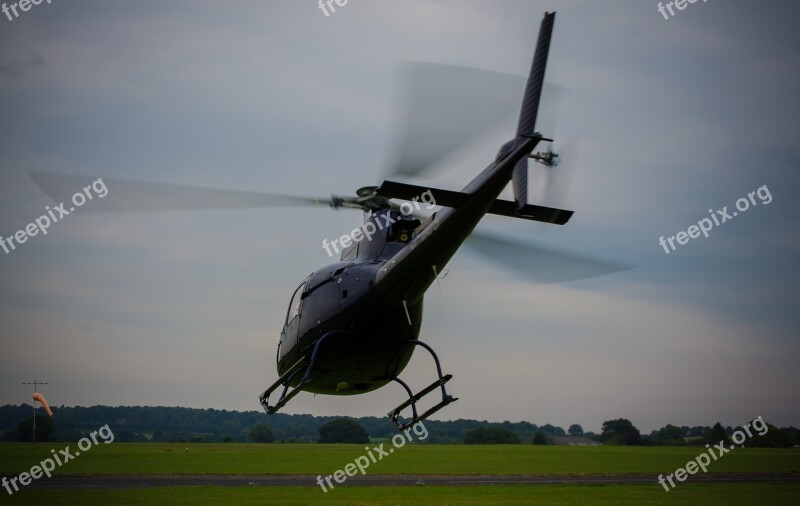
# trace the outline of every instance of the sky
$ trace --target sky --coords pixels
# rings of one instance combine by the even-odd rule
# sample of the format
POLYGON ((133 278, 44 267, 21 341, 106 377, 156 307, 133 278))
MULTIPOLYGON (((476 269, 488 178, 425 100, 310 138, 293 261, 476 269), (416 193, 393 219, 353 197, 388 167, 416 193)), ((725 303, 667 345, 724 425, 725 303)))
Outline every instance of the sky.
MULTIPOLYGON (((556 227, 498 217, 485 217, 478 229, 521 241, 624 263, 634 268, 612 275, 560 284, 536 284, 462 249, 448 265, 449 275, 427 293, 421 339, 437 349, 457 400, 433 418, 525 421, 599 431, 604 420, 624 417, 645 432, 667 425, 740 425, 758 416, 777 426, 800 425, 798 297, 800 150, 796 140, 800 115, 800 35, 794 27, 800 8, 793 2, 698 1, 666 20, 654 1, 414 0, 352 0, 326 16, 312 0, 122 2, 52 0, 10 19, 0 15, 0 236, 10 237, 56 205, 28 177, 34 171, 302 195, 349 195, 362 186, 380 184, 392 160, 404 111, 403 62, 422 61, 527 76, 542 12, 558 11, 546 79, 564 88, 556 132, 580 135, 573 182, 562 205, 576 212, 568 226, 556 227), (737 200, 761 188, 744 211, 668 253, 659 243, 723 209, 735 212, 737 200)), ((360 225, 362 213, 315 208, 115 213, 90 212, 95 199, 0 258, 0 404, 31 403, 29 381, 48 381, 41 389, 52 405, 158 405, 258 411, 258 395, 276 379, 275 351, 291 293, 308 274, 332 261, 320 245, 360 225)), ((485 166, 515 130, 517 118, 511 115, 413 183, 458 190, 485 166)), ((404 400, 402 388, 390 385, 370 394, 348 397, 297 395, 282 412, 380 417, 404 400)), ((403 375, 417 389, 435 379, 431 358, 417 352, 403 375)), ((532 169, 532 185, 540 184, 542 172, 532 169)))

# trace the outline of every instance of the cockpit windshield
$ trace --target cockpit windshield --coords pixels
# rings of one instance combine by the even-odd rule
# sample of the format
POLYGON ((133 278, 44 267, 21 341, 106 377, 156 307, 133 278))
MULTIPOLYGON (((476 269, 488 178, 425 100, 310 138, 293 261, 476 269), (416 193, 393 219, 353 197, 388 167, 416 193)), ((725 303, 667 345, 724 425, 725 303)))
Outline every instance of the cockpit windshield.
POLYGON ((300 305, 303 293, 306 286, 306 282, 303 282, 296 290, 293 295, 291 299, 286 319, 286 324, 287 324, 300 314, 300 305))

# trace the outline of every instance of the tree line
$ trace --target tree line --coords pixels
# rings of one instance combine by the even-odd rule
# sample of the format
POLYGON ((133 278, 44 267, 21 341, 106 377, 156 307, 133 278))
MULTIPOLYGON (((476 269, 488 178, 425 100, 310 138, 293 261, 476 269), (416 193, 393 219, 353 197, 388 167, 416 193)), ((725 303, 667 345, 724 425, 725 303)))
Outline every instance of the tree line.
MULTIPOLYGON (((108 424, 114 433, 116 442, 258 442, 267 443, 358 442, 388 439, 398 433, 389 419, 374 417, 350 418, 278 414, 269 416, 257 411, 242 412, 222 410, 173 407, 111 407, 107 406, 69 407, 54 407, 54 419, 39 414, 36 419, 37 441, 76 441, 98 427, 108 424)), ((570 425, 567 430, 550 424, 538 425, 528 422, 492 422, 462 419, 450 421, 424 421, 430 435, 424 443, 465 444, 567 444, 574 441, 578 444, 597 443, 623 445, 663 445, 676 446, 713 443, 729 438, 737 428, 725 427, 718 423, 713 426, 678 426, 669 424, 644 436, 628 419, 621 418, 604 422, 600 432, 584 431, 580 424, 570 425)), ((33 427, 32 406, 25 404, 0 406, 0 441, 30 441, 33 427)), ((768 424, 769 430, 764 436, 751 438, 746 444, 753 446, 789 447, 800 444, 800 430, 793 427, 778 428, 768 424)))

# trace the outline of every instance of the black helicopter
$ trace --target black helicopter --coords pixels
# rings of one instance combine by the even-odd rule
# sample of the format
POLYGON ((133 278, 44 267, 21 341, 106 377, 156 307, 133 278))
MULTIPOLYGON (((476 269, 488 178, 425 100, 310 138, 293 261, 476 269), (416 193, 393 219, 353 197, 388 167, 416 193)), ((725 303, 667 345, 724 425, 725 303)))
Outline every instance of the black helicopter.
MULTIPOLYGON (((301 391, 332 395, 355 395, 375 390, 395 381, 408 392, 408 399, 387 414, 401 431, 456 400, 444 387, 452 375, 444 375, 437 355, 429 345, 419 340, 425 291, 445 272, 445 266, 467 238, 479 249, 492 248, 492 257, 518 247, 513 243, 472 233, 485 213, 560 225, 568 222, 573 211, 528 204, 528 158, 554 170, 561 158, 550 148, 543 152, 534 152, 541 141, 554 142, 535 131, 555 15, 547 12, 542 21, 532 65, 525 90, 515 138, 502 145, 494 161, 459 192, 390 181, 358 190, 356 197, 311 198, 103 178, 113 190, 113 198, 93 203, 91 211, 121 211, 271 207, 326 204, 335 209, 360 209, 368 215, 359 232, 343 245, 340 261, 313 272, 301 283, 292 295, 277 350, 278 379, 260 395, 260 402, 269 415, 276 412, 301 391), (426 349, 434 358, 438 379, 416 393, 399 377, 418 346, 426 349), (417 402, 438 388, 442 400, 423 413, 418 413, 417 402), (412 204, 423 199, 442 208, 428 217, 414 212, 412 204), (511 180, 513 184, 515 202, 497 199, 511 180), (271 395, 281 388, 277 402, 271 403, 271 395), (401 417, 401 412, 411 407, 411 418, 401 417)), ((95 178, 46 173, 29 173, 36 184, 56 202, 64 201, 75 189, 95 178)), ((612 273, 623 267, 572 256, 579 271, 559 272, 561 281, 612 273)), ((571 255, 539 248, 533 252, 527 245, 518 255, 526 266, 532 262, 545 269, 571 255)), ((506 263, 516 262, 510 255, 506 263)))
POLYGON ((556 13, 546 13, 542 22, 536 49, 522 104, 516 137, 501 147, 494 161, 459 192, 385 181, 380 186, 362 188, 355 198, 333 200, 331 206, 358 208, 370 213, 362 228, 363 235, 342 251, 341 260, 313 273, 303 281, 292 296, 278 347, 277 362, 279 377, 259 398, 267 413, 274 413, 301 391, 332 395, 355 395, 376 390, 393 381, 404 387, 410 397, 388 414, 398 428, 403 429, 427 417, 457 399, 447 393, 446 384, 452 376, 443 374, 439 359, 431 347, 419 340, 425 293, 486 213, 563 225, 570 219, 572 211, 527 204, 528 157, 552 165, 557 156, 553 153, 532 153, 544 136, 534 131, 556 13), (438 379, 416 394, 399 376, 417 347, 425 348, 435 360, 438 379), (432 195, 433 201, 444 208, 424 220, 406 212, 389 199, 416 201, 423 194, 432 195), (439 388, 442 400, 423 413, 417 412, 417 403, 423 396, 439 388), (515 202, 497 199, 509 182, 513 181, 515 202), (413 415, 404 423, 399 414, 410 405, 413 415), (277 403, 270 404, 271 394, 279 388, 283 390, 277 403))

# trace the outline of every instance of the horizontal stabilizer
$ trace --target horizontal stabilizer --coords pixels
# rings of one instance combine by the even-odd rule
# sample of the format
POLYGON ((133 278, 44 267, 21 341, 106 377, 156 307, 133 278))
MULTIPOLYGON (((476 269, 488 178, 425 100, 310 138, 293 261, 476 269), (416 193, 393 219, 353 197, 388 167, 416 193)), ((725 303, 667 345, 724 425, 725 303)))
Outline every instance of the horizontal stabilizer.
POLYGON ((567 223, 573 214, 573 211, 535 205, 527 204, 519 209, 516 202, 501 200, 496 200, 493 204, 488 213, 502 216, 518 218, 542 222, 559 225, 563 225, 567 223))
MULTIPOLYGON (((469 198, 471 194, 455 191, 439 189, 390 181, 384 181, 376 191, 377 195, 389 198, 411 201, 415 199, 420 200, 429 191, 436 205, 454 208, 458 208, 469 198)), ((495 200, 487 213, 503 216, 530 220, 560 225, 566 224, 574 212, 565 210, 527 204, 518 210, 516 202, 501 200, 495 200)))

